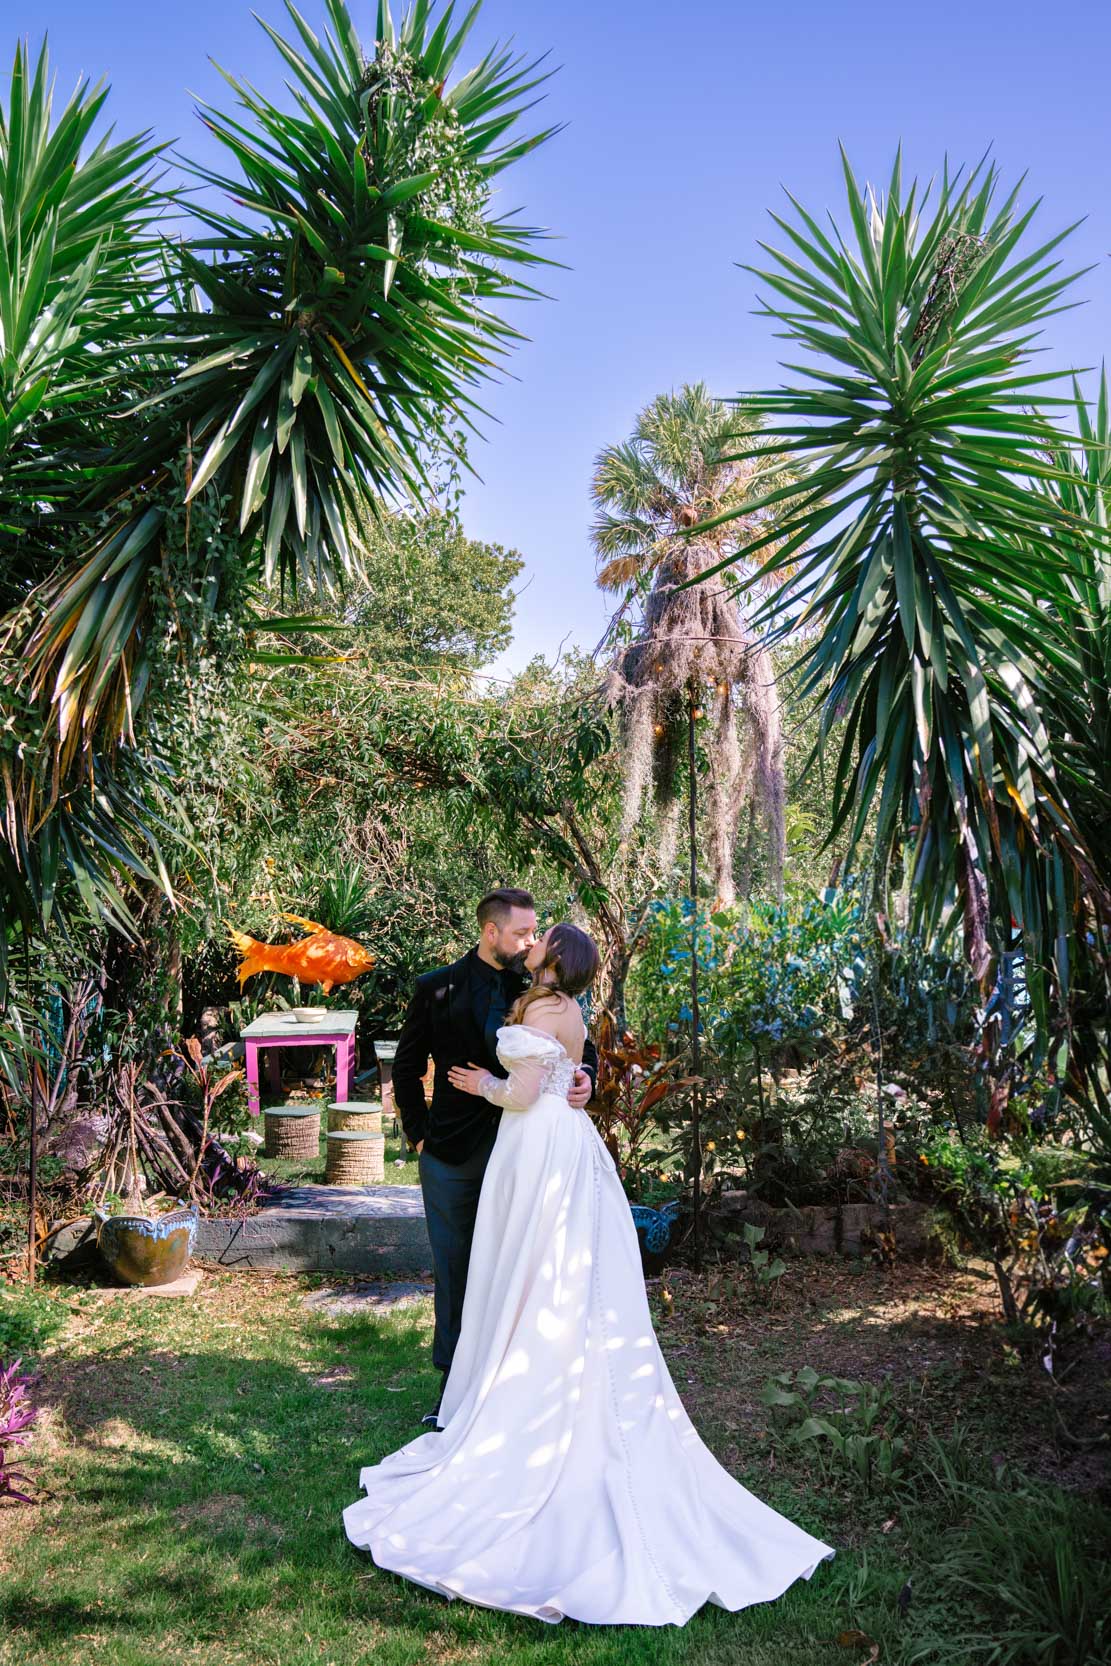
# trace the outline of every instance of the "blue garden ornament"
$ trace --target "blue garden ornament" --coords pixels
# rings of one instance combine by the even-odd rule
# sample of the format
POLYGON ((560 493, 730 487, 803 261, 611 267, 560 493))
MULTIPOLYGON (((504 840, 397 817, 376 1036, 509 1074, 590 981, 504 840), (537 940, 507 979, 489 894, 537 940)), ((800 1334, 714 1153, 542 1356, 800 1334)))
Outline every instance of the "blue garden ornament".
POLYGON ((676 1198, 657 1210, 649 1206, 636 1204, 629 1206, 640 1244, 643 1267, 646 1273, 655 1273, 661 1269, 667 1257, 678 1220, 680 1201, 676 1198))

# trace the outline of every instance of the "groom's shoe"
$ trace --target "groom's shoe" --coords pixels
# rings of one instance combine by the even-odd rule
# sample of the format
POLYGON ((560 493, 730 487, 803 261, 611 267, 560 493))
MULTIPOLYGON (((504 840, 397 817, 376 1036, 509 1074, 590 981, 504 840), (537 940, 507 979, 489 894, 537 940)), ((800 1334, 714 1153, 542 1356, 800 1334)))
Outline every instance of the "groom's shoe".
POLYGON ((439 1417, 443 1396, 447 1381, 448 1373, 444 1371, 441 1375, 440 1391, 433 1409, 420 1418, 421 1423, 431 1431, 440 1432, 441 1428, 439 1417))

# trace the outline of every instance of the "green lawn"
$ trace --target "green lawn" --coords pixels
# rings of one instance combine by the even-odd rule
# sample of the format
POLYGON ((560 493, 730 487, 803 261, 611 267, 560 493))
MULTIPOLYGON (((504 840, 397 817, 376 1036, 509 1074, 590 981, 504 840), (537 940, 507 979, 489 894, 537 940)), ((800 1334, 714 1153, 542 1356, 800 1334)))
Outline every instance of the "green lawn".
MULTIPOLYGON (((660 1334, 676 1381, 710 1445, 745 1485, 839 1549, 837 1557, 776 1602, 732 1615, 708 1608, 681 1631, 546 1625, 445 1601, 380 1570, 346 1544, 339 1511, 358 1494, 358 1468, 413 1437, 436 1381, 430 1365, 430 1301, 392 1315, 335 1319, 306 1311, 302 1299, 319 1278, 208 1273, 192 1299, 162 1299, 63 1284, 40 1296, 19 1338, 39 1336, 41 1427, 29 1457, 42 1489, 37 1508, 0 1507, 0 1660, 7 1666, 189 1666, 388 1666, 565 1662, 594 1666, 697 1662, 702 1666, 801 1666, 982 1661, 957 1640, 978 1617, 977 1603, 935 1575, 940 1545, 972 1544, 980 1533, 978 1495, 959 1496, 918 1474, 898 1496, 864 1496, 843 1477, 822 1477, 810 1458, 771 1434, 757 1393, 769 1372, 811 1360, 824 1369, 878 1371, 893 1359, 915 1383, 926 1418, 948 1436, 960 1406, 973 1436, 991 1429, 992 1451, 1034 1456, 1038 1431, 1037 1378, 1010 1351, 986 1312, 967 1312, 979 1289, 952 1273, 792 1263, 790 1287, 771 1311, 744 1297, 722 1302, 692 1278, 675 1277, 660 1334), (916 1595, 904 1618, 896 1599, 911 1575, 916 1595)), ((20 1293, 0 1286, 0 1355, 19 1311, 20 1293)), ((1031 1509, 1007 1492, 1008 1532, 1023 1544, 1031 1509)), ((1080 1562, 1078 1575, 1102 1601, 1099 1572, 1080 1562)), ((1067 1523, 1091 1507, 1065 1501, 1067 1523)))

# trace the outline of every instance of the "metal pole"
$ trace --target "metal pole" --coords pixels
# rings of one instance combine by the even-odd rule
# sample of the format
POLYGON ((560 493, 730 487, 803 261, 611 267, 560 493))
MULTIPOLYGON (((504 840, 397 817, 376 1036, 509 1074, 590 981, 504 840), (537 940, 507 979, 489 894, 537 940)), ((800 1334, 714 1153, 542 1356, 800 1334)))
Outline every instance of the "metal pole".
MULTIPOLYGON (((697 854, 697 788, 695 738, 695 701, 692 693, 688 715, 689 828, 691 915, 691 962, 692 1072, 697 1079, 701 1073, 700 1023, 698 976, 698 877, 697 854)), ((700 1084, 696 1081, 692 1094, 692 1160, 694 1172, 693 1211, 693 1257, 696 1270, 701 1270, 701 1197, 702 1153, 700 1123, 701 1101, 700 1084)))

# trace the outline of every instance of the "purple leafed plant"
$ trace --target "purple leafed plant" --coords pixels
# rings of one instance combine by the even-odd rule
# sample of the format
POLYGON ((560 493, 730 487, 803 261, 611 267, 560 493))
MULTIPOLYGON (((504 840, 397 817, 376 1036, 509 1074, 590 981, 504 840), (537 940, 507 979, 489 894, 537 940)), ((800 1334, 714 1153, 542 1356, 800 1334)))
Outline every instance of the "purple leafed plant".
POLYGON ((17 1484, 30 1485, 29 1478, 22 1472, 8 1467, 8 1449, 25 1445, 29 1438, 28 1431, 37 1417, 37 1412, 30 1402, 28 1391, 31 1378, 20 1371, 21 1359, 17 1358, 10 1365, 0 1368, 0 1498, 9 1497, 20 1502, 34 1502, 29 1494, 20 1490, 17 1484))

